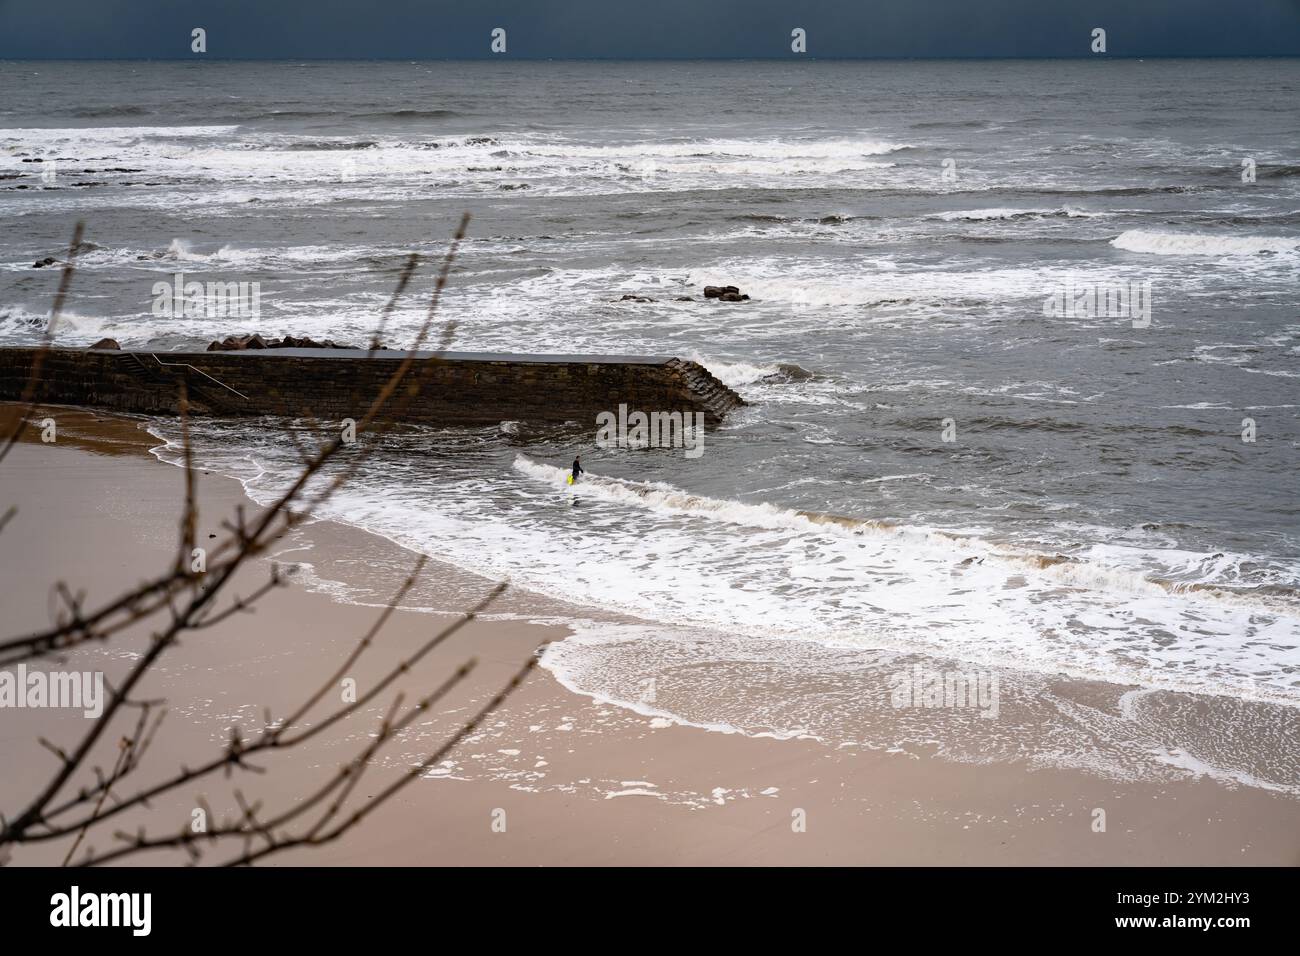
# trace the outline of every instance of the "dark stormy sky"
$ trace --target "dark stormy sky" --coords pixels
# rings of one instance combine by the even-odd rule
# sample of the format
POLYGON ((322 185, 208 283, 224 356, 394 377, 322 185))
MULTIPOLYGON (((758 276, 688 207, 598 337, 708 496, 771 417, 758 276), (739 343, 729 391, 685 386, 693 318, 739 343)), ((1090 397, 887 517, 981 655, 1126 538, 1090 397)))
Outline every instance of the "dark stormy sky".
POLYGON ((506 28, 508 58, 790 57, 791 29, 806 29, 809 57, 936 57, 1089 56, 1092 28, 1106 29, 1108 56, 1217 56, 1300 55, 1300 0, 54 0, 0 0, 0 58, 190 58, 190 29, 206 28, 209 58, 488 58, 491 29, 506 28))

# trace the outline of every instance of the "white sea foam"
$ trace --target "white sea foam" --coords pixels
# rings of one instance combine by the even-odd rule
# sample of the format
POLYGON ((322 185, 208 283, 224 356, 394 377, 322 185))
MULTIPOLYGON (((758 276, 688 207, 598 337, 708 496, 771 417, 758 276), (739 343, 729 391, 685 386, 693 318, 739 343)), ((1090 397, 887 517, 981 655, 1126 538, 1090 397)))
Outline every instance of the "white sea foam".
POLYGON ((1070 207, 1050 208, 993 208, 969 210, 950 211, 939 213, 936 218, 945 221, 987 221, 1058 217, 1071 218, 1094 218, 1105 214, 1085 211, 1070 207))
MULTIPOLYGON (((592 476, 588 483, 591 492, 612 501, 748 527, 768 529, 780 528, 852 536, 872 535, 934 549, 944 559, 986 558, 999 561, 1017 571, 1027 568, 1068 585, 1133 596, 1164 597, 1170 593, 1171 585, 1153 579, 1138 568, 1106 561, 1122 553, 1133 554, 1112 546, 1094 545, 1081 560, 1057 561, 1049 556, 1006 550, 974 536, 784 508, 767 503, 752 504, 691 494, 671 485, 630 481, 592 476)), ((1223 571, 1246 560, 1246 556, 1217 554, 1215 566, 1205 567, 1205 555, 1185 551, 1161 553, 1168 574, 1197 574, 1186 579, 1181 591, 1204 600, 1251 604, 1250 599, 1220 595, 1208 590, 1190 592, 1185 585, 1222 579, 1223 571)), ((539 480, 554 483, 563 480, 565 470, 518 455, 515 469, 539 480)))
MULTIPOLYGON (((993 305, 1017 303, 1029 299, 1039 306, 1047 290, 1063 287, 1067 282, 1104 284, 1122 282, 1128 277, 1118 267, 1094 267, 1082 269, 1059 266, 947 269, 923 268, 846 272, 841 262, 828 263, 815 259, 755 258, 691 270, 686 277, 692 286, 726 283, 735 284, 759 302, 782 304, 787 315, 813 322, 819 317, 815 307, 893 306, 921 318, 927 309, 955 301, 993 305)), ((1096 320, 1113 327, 1114 319, 1096 320)))
MULTIPOLYGON (((582 492, 619 504, 754 530, 736 540, 738 566, 698 571, 723 575, 734 588, 750 576, 741 569, 771 562, 762 551, 781 539, 754 532, 803 532, 797 539, 817 555, 784 564, 785 582, 813 604, 792 606, 777 600, 787 631, 861 643, 864 629, 886 644, 907 634, 898 647, 960 649, 977 660, 1061 670, 1081 676, 1231 693, 1233 670, 1252 682, 1271 672, 1266 682, 1286 699, 1296 699, 1281 675, 1300 660, 1300 621, 1293 612, 1269 607, 1249 597, 1188 590, 1196 582, 1188 555, 1171 555, 1166 573, 1185 572, 1182 585, 1162 581, 1147 570, 1101 563, 1084 554, 1069 562, 997 548, 977 538, 962 538, 922 528, 901 528, 792 511, 764 503, 752 504, 695 496, 672 487, 594 479, 582 492), (1207 624, 1198 651, 1175 642, 1138 661, 1124 649, 1146 625, 1163 632, 1185 632, 1193 619, 1207 624), (1266 665, 1242 646, 1242 636, 1268 633, 1277 645, 1266 665), (924 638, 901 621, 919 615, 931 628, 924 638), (1090 631, 1075 644, 1068 634, 1084 622, 1090 631), (897 617, 877 618, 892 608, 897 617), (1062 586, 1088 592, 1073 595, 1062 586)), ((756 627, 772 629, 771 593, 745 592, 746 611, 727 601, 720 620, 747 619, 756 627)), ((561 471, 520 456, 515 468, 546 483, 556 482, 561 471)), ((674 619, 697 622, 712 615, 700 605, 674 619)), ((1214 568, 1201 567, 1201 578, 1214 579, 1214 568)))
POLYGON ((689 359, 697 362, 704 366, 716 377, 725 384, 734 389, 750 385, 780 373, 780 367, 774 364, 758 365, 742 362, 726 362, 701 356, 699 352, 694 352, 689 355, 689 359))
MULTIPOLYGON (((50 314, 48 310, 41 312, 18 305, 0 306, 0 341, 16 344, 31 344, 39 340, 49 323, 50 314)), ((94 341, 107 335, 115 334, 119 326, 113 318, 88 315, 65 309, 60 313, 55 330, 56 342, 68 342, 80 344, 94 341)))
MULTIPOLYGON (((1139 685, 1232 695, 1247 689, 1275 701, 1300 704, 1289 675, 1300 665, 1300 616, 1283 600, 1196 588, 1229 575, 1226 561, 1186 552, 1084 550, 1068 556, 1044 555, 992 544, 975 533, 895 525, 694 494, 666 483, 631 482, 590 474, 571 490, 564 485, 566 470, 518 454, 511 473, 437 482, 436 490, 406 481, 368 481, 344 487, 322 513, 474 571, 571 602, 626 612, 652 620, 860 649, 881 648, 939 654, 975 663, 1139 685)), ((291 479, 297 462, 279 446, 269 445, 218 467, 241 478, 254 501, 269 502, 291 479)))
POLYGON ((631 154, 661 158, 692 158, 704 156, 781 159, 793 156, 832 159, 847 159, 864 156, 879 156, 910 148, 907 144, 867 138, 837 137, 822 139, 772 138, 767 139, 723 138, 711 138, 673 142, 638 141, 620 144, 598 145, 524 140, 524 146, 536 154, 555 157, 582 156, 611 157, 631 154))
MULTIPOLYGON (((1121 779, 1173 779, 1202 775, 1236 784, 1300 795, 1296 753, 1275 738, 1280 727, 1294 726, 1295 712, 1254 701, 1220 701, 1213 721, 1193 702, 1151 689, 1098 691, 1092 703, 1075 699, 1052 675, 1001 670, 999 720, 984 721, 976 710, 896 708, 890 697, 892 677, 918 659, 909 655, 838 648, 809 640, 775 641, 758 636, 658 625, 577 622, 575 635, 550 646, 541 661, 564 687, 604 704, 613 704, 650 718, 653 726, 677 724, 723 733, 780 739, 811 738, 833 746, 941 756, 965 762, 1027 761, 1033 766, 1079 768, 1121 779), (782 688, 779 694, 747 694, 736 690, 754 685, 782 688), (646 703, 646 674, 654 674, 654 704, 646 703), (1202 717, 1188 722, 1186 710, 1202 717)), ((927 659, 927 667, 945 670, 961 666, 941 656, 927 659)))
POLYGON ((235 125, 180 125, 174 126, 61 127, 41 128, 18 128, 0 129, 0 139, 41 146, 53 144, 80 143, 99 145, 130 144, 142 138, 206 137, 229 135, 239 128, 235 125))
MULTIPOLYGON (((229 242, 213 248, 199 249, 193 240, 178 237, 172 239, 161 259, 149 261, 161 262, 200 263, 214 267, 261 268, 269 269, 310 265, 354 264, 368 257, 383 256, 397 257, 403 253, 401 249, 339 245, 311 245, 276 247, 241 247, 229 242)), ((117 254, 136 260, 141 254, 131 249, 117 254)))
MULTIPOLYGON (((237 126, 16 128, 1 133, 17 143, 17 149, 47 159, 83 159, 88 152, 96 155, 95 167, 126 165, 137 172, 128 178, 146 178, 164 184, 205 183, 207 205, 240 205, 254 198, 263 203, 334 203, 346 198, 370 201, 409 201, 413 196, 480 195, 515 189, 550 195, 584 195, 686 189, 728 189, 740 184, 812 189, 844 182, 863 183, 894 168, 886 157, 909 146, 866 137, 801 138, 708 138, 670 141, 583 143, 548 134, 523 134, 414 141, 375 136, 362 141, 307 135, 251 133, 252 140, 236 135, 237 126)), ((173 194, 156 188, 131 196, 131 204, 191 205, 193 194, 173 194)), ((20 166, 18 157, 3 153, 0 165, 34 173, 40 170, 20 166)))
POLYGON ((1263 236, 1231 236, 1193 233, 1181 233, 1141 230, 1128 230, 1110 241, 1114 247, 1128 251, 1166 256, 1202 256, 1235 257, 1255 256, 1267 253, 1282 254, 1300 251, 1300 239, 1263 236))

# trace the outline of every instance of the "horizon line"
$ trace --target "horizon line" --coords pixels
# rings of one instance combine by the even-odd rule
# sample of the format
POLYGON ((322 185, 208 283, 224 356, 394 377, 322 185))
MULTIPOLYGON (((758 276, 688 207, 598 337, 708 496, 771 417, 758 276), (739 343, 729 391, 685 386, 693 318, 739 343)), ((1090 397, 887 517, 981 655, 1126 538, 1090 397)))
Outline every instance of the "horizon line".
POLYGON ((919 61, 932 62, 952 61, 961 62, 1077 60, 1275 60, 1300 59, 1300 52, 1264 54, 1227 53, 1130 54, 959 55, 928 56, 912 55, 814 56, 807 54, 736 56, 538 56, 493 54, 465 56, 422 57, 400 56, 216 56, 207 54, 180 56, 88 56, 82 57, 0 56, 0 63, 100 62, 170 63, 175 62, 256 62, 279 63, 310 62, 396 62, 419 63, 448 62, 458 63, 479 62, 608 62, 629 63, 652 62, 895 62, 919 61))

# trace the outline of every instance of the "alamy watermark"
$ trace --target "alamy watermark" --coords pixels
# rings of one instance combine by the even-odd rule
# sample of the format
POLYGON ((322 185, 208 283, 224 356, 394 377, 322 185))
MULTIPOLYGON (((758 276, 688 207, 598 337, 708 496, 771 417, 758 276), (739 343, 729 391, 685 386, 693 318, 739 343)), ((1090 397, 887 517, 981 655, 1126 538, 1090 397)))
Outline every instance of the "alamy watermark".
POLYGON ((56 671, 48 673, 37 670, 29 671, 25 664, 18 664, 15 671, 0 670, 0 708, 63 708, 82 709, 85 718, 97 719, 102 715, 104 707, 104 674, 100 672, 56 671))
POLYGON ((1085 283, 1070 279, 1062 285, 1050 289, 1042 304, 1042 315, 1051 318, 1131 318, 1133 328, 1147 328, 1151 326, 1152 304, 1152 282, 1148 280, 1137 280, 1085 283))
POLYGON ((890 675, 891 703, 894 708, 976 708, 980 710, 980 717, 993 719, 998 716, 1000 707, 998 674, 986 671, 935 671, 916 663, 912 668, 890 675))
POLYGON ((260 282, 187 281, 184 273, 178 272, 173 275, 171 282, 161 281, 155 282, 152 288, 152 311, 155 316, 173 317, 210 318, 219 317, 260 318, 260 282))
POLYGON ((598 448, 685 448, 685 458, 699 458, 704 452, 704 413, 698 412, 628 411, 628 406, 624 403, 619 405, 618 412, 604 411, 596 415, 597 432, 595 443, 598 448))
POLYGON ((130 929, 135 937, 150 936, 151 924, 152 894, 147 892, 81 892, 79 885, 72 885, 67 893, 56 893, 50 898, 51 910, 49 921, 52 927, 117 927, 130 929))

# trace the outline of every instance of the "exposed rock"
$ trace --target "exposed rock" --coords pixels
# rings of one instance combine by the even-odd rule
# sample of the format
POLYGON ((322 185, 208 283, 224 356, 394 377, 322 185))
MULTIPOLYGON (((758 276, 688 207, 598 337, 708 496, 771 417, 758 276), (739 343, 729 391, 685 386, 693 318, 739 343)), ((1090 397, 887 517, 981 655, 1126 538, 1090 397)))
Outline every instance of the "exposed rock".
POLYGON ((750 297, 746 294, 740 294, 736 292, 727 291, 718 297, 719 301, 728 302, 733 302, 748 301, 750 297))
POLYGON ((724 301, 740 301, 747 300, 749 296, 744 296, 744 299, 736 298, 727 298, 727 296, 739 296, 740 292, 739 288, 735 286, 730 285, 726 286, 706 286, 704 289, 704 295, 706 299, 713 298, 720 299, 724 301))
MULTIPOLYGON (((269 340, 266 347, 274 348, 356 349, 360 347, 338 343, 330 339, 319 341, 306 337, 296 338, 290 335, 286 335, 279 341, 269 340)), ((382 349, 383 345, 377 345, 376 349, 382 349)))
POLYGON ((632 301, 642 303, 647 303, 657 301, 652 298, 633 294, 626 294, 621 297, 620 301, 632 301))
MULTIPOLYGON (((77 255, 82 254, 100 249, 102 247, 94 243, 83 240, 73 251, 73 255, 77 255)), ((42 259, 35 260, 32 268, 42 268, 59 264, 59 260, 52 256, 47 256, 42 259)))
POLYGON ((121 350, 120 344, 114 338, 103 338, 88 347, 93 350, 121 350))
POLYGON ((251 335, 239 336, 227 336, 224 340, 210 342, 207 351, 227 351, 244 350, 252 348, 263 349, 267 347, 266 342, 258 332, 251 335))
MULTIPOLYGON (((341 344, 328 339, 319 341, 304 337, 285 336, 281 339, 266 339, 257 332, 250 335, 238 336, 228 336, 222 340, 211 342, 206 351, 233 351, 251 349, 297 348, 304 349, 357 349, 357 346, 341 344)), ((377 349, 383 349, 381 344, 377 349)))
POLYGON ((695 301, 692 296, 677 296, 674 301, 682 302, 686 302, 695 301))

